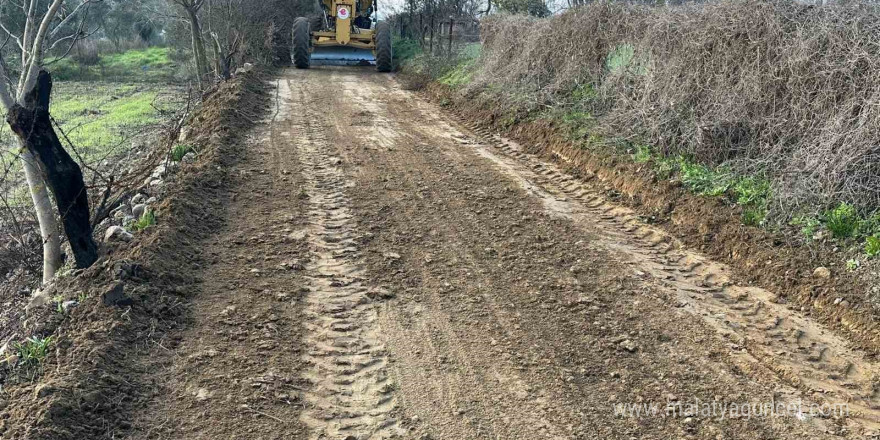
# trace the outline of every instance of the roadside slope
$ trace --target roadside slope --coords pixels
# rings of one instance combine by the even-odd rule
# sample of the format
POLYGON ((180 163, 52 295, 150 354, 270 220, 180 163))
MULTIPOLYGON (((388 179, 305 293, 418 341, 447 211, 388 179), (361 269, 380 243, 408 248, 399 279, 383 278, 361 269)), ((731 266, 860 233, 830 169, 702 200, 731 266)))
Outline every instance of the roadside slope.
POLYGON ((94 266, 77 276, 58 281, 54 289, 68 297, 79 298, 79 304, 66 317, 57 316, 54 307, 31 311, 26 326, 32 333, 52 336, 54 344, 35 381, 22 380, 21 373, 32 374, 32 369, 6 376, 0 407, 0 437, 7 439, 87 439, 127 437, 132 429, 131 418, 160 391, 148 380, 142 359, 156 346, 174 346, 168 335, 189 319, 189 302, 199 281, 196 275, 204 262, 200 244, 223 222, 228 178, 227 168, 236 161, 241 135, 253 119, 262 113, 265 104, 263 79, 255 74, 247 74, 221 85, 193 115, 191 139, 201 150, 199 160, 169 185, 167 194, 157 209, 158 225, 141 234, 130 244, 113 244, 94 266))

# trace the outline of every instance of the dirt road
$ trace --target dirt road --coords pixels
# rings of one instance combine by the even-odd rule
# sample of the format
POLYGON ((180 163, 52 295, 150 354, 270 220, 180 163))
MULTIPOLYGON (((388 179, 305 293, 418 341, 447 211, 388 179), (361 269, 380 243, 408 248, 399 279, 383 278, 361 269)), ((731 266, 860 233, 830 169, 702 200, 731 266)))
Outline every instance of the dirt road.
POLYGON ((161 391, 132 422, 133 438, 204 439, 475 439, 862 438, 878 426, 877 365, 820 325, 775 302, 772 292, 731 284, 728 269, 689 250, 603 197, 604 192, 524 153, 518 145, 477 130, 372 69, 319 67, 307 71, 287 70, 275 81, 275 112, 254 130, 251 142, 232 175, 237 177, 224 227, 209 243, 191 324, 174 337, 174 348, 159 347, 151 354, 150 381, 161 391))

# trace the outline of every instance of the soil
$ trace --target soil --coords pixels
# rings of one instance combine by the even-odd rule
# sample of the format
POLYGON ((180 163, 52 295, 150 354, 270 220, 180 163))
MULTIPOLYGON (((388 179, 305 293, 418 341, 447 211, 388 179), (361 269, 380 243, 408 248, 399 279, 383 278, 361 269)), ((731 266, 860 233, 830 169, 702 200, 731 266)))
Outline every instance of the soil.
POLYGON ((68 314, 59 314, 54 304, 28 309, 18 331, 20 339, 31 335, 54 338, 49 355, 42 364, 0 368, 0 379, 4 381, 0 401, 0 437, 7 439, 68 439, 125 437, 132 430, 131 417, 147 402, 153 400, 161 388, 148 380, 145 358, 156 346, 173 347, 175 331, 191 321, 190 303, 197 289, 198 273, 204 262, 199 246, 223 221, 229 165, 240 157, 232 152, 242 148, 241 136, 264 112, 268 97, 263 95, 264 80, 255 75, 247 75, 222 85, 203 103, 193 119, 193 141, 201 150, 200 160, 167 187, 168 195, 158 208, 158 225, 137 236, 131 244, 107 244, 101 259, 90 268, 60 279, 50 288, 49 296, 80 300, 68 314))
MULTIPOLYGON (((36 382, 14 385, 1 414, 3 438, 260 439, 472 439, 865 438, 880 425, 874 381, 880 367, 867 355, 811 317, 778 302, 778 293, 741 283, 734 270, 660 228, 611 197, 597 181, 579 179, 516 142, 491 134, 472 119, 455 117, 371 68, 323 67, 282 71, 276 79, 231 84, 195 123, 213 150, 160 211, 160 227, 124 253, 128 266, 120 266, 131 307, 104 306, 95 301, 77 309, 58 329, 58 346, 36 382), (800 405, 805 410, 758 414, 744 405, 800 405), (848 414, 810 415, 808 406, 848 404, 848 414)), ((82 274, 94 291, 99 274, 82 274)))
POLYGON ((775 292, 781 302, 789 302, 803 312, 842 333, 846 338, 873 356, 880 354, 880 330, 877 325, 878 307, 877 265, 869 261, 857 273, 847 270, 844 263, 851 258, 865 262, 862 247, 855 243, 841 243, 833 240, 805 241, 797 228, 769 230, 743 224, 741 208, 723 198, 701 197, 688 192, 678 181, 659 178, 649 163, 636 163, 614 152, 584 149, 567 137, 565 128, 549 119, 528 120, 520 115, 510 115, 504 106, 492 100, 480 100, 461 95, 447 87, 432 83, 429 95, 440 102, 453 103, 450 110, 460 117, 479 122, 480 126, 522 142, 525 150, 557 165, 568 173, 593 182, 593 186, 603 191, 605 196, 617 203, 632 208, 647 221, 660 227, 687 245, 731 266, 739 283, 757 285, 775 292), (830 269, 829 278, 813 276, 818 268, 830 269))

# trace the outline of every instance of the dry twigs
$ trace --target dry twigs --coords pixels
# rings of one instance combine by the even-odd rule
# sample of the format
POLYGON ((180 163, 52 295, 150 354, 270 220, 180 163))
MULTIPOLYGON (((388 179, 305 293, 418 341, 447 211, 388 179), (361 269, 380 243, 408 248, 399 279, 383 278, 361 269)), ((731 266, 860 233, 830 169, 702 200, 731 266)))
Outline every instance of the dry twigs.
POLYGON ((597 3, 542 21, 518 16, 496 16, 483 22, 484 51, 480 70, 472 87, 477 91, 502 86, 506 100, 527 112, 548 105, 573 105, 572 91, 589 89, 587 106, 605 130, 650 143, 667 154, 685 154, 710 164, 728 164, 744 172, 765 174, 774 182, 770 214, 779 218, 816 212, 844 200, 867 212, 880 208, 880 6, 856 3, 817 7, 787 2, 729 1, 663 8, 597 3), (625 57, 628 50, 634 55, 621 67, 609 68, 609 58, 625 57))

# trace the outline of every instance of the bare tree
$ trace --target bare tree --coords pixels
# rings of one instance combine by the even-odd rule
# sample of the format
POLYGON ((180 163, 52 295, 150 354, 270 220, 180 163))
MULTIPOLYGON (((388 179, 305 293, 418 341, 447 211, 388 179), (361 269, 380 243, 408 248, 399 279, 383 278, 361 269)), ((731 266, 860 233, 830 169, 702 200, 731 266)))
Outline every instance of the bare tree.
POLYGON ((180 7, 186 12, 189 23, 192 36, 192 40, 193 56, 195 61, 196 71, 200 88, 204 88, 204 82, 208 74, 208 65, 207 56, 204 43, 202 36, 202 30, 199 13, 202 8, 206 3, 206 0, 169 0, 171 3, 180 7))
POLYGON ((19 5, 25 21, 21 34, 10 31, 0 16, 0 27, 6 33, 7 41, 14 41, 21 55, 21 67, 17 84, 12 79, 5 60, 0 55, 0 103, 7 114, 7 121, 18 139, 24 171, 39 223, 43 245, 43 283, 51 282, 62 263, 62 257, 58 223, 49 192, 53 193, 78 267, 87 267, 97 259, 97 249, 92 237, 92 229, 89 221, 88 198, 79 165, 66 153, 53 129, 49 115, 49 103, 52 83, 49 74, 43 69, 45 52, 67 42, 72 46, 82 33, 82 25, 69 35, 62 36, 58 33, 66 28, 92 4, 101 0, 78 0, 73 8, 63 9, 65 0, 52 0, 45 12, 37 12, 39 0, 25 0, 19 5))

